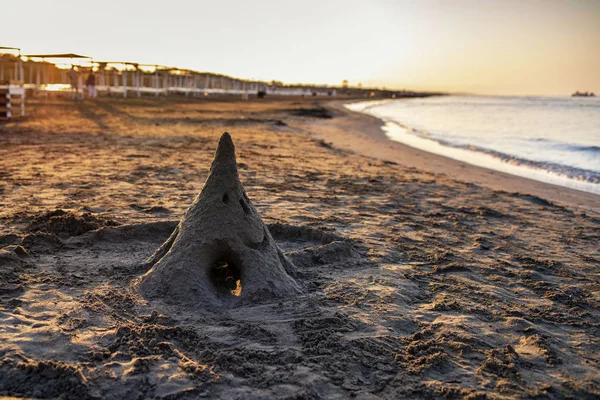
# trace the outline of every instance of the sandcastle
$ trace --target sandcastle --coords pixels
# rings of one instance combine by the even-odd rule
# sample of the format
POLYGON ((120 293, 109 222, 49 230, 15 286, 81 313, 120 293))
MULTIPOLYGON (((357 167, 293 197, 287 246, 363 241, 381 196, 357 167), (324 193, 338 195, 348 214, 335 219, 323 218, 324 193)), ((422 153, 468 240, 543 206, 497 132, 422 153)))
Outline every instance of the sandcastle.
POLYGON ((249 199, 239 179, 234 146, 230 135, 226 131, 221 138, 205 185, 169 238, 147 261, 150 270, 137 281, 137 286, 143 295, 150 297, 159 297, 172 301, 214 307, 232 306, 267 298, 286 296, 302 292, 294 277, 296 273, 295 268, 278 247, 269 231, 249 199))

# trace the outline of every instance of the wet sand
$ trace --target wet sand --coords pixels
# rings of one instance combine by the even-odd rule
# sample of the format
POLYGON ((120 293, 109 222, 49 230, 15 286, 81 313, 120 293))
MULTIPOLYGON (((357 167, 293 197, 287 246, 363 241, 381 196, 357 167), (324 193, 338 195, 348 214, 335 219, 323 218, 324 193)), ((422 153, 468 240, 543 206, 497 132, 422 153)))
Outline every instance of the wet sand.
POLYGON ((600 397, 600 291, 599 212, 595 196, 494 173, 383 141, 375 120, 339 109, 339 104, 315 104, 312 100, 218 101, 136 99, 75 103, 60 100, 30 101, 27 120, 0 126, 0 395, 47 398, 199 398, 450 398, 600 397), (130 283, 145 272, 144 261, 169 235, 204 183, 220 136, 228 130, 236 146, 241 182, 278 244, 296 267, 303 294, 216 311, 205 305, 181 306, 141 296, 130 283))

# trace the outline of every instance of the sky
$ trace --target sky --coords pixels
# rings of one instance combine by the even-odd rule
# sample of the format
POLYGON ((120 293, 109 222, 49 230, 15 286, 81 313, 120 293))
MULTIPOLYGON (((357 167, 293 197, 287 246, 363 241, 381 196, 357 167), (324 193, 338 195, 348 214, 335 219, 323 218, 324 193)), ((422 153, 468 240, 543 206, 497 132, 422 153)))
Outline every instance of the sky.
POLYGON ((1 8, 3 32, 0 38, 0 46, 21 47, 23 54, 71 52, 87 55, 99 61, 125 61, 166 65, 231 75, 239 78, 339 85, 346 79, 353 85, 374 86, 386 88, 510 95, 567 95, 576 90, 600 91, 600 0, 413 0, 306 0, 296 1, 274 0, 241 1, 125 0, 84 1, 64 0, 21 0, 5 2, 1 8))

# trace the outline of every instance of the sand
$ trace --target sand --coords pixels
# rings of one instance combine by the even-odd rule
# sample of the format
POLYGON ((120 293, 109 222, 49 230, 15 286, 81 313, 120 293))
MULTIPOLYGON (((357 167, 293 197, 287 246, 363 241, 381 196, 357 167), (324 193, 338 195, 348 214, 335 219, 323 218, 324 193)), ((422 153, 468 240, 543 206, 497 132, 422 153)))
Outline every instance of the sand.
MULTIPOLYGON (((465 166, 460 177, 445 167, 443 175, 414 150, 390 144, 398 153, 385 150, 376 121, 307 99, 238 102, 149 99, 107 100, 78 104, 52 99, 30 102, 27 120, 0 126, 0 395, 46 398, 362 398, 484 398, 563 397, 590 398, 600 397, 600 283, 600 213, 596 197, 510 177, 517 187, 483 180, 486 171, 465 166), (225 308, 200 308, 143 296, 131 283, 147 272, 146 259, 169 237, 206 180, 219 137, 226 130, 234 137, 241 183, 280 249, 295 266, 302 293, 225 308)), ((457 163, 434 156, 437 163, 457 163)))
POLYGON ((146 266, 149 270, 134 284, 146 299, 155 297, 168 302, 216 311, 220 308, 233 308, 237 306, 302 294, 300 286, 292 278, 298 274, 296 268, 286 257, 278 246, 247 195, 240 181, 233 142, 229 133, 225 132, 221 137, 204 186, 169 238, 147 261, 146 266))

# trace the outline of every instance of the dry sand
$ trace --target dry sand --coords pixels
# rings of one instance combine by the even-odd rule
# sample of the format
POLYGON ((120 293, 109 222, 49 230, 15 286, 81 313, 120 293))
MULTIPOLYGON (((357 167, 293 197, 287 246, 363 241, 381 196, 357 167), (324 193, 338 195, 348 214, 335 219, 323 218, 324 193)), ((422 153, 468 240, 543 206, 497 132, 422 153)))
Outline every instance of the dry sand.
POLYGON ((47 398, 365 398, 521 398, 525 397, 596 398, 600 395, 600 252, 600 216, 595 197, 557 189, 558 197, 531 191, 527 181, 510 177, 521 186, 486 187, 460 176, 465 182, 420 168, 424 154, 383 142, 373 120, 332 107, 333 119, 310 100, 231 102, 142 99, 102 100, 77 104, 61 100, 31 101, 28 120, 0 127, 0 395, 47 398), (241 183, 281 249, 295 265, 302 294, 219 310, 180 305, 141 296, 130 283, 148 271, 144 261, 168 238, 205 181, 221 133, 228 130, 235 140, 241 183), (344 148, 363 140, 360 151, 381 158, 370 158, 344 148), (401 152, 391 156, 386 146, 401 152))

